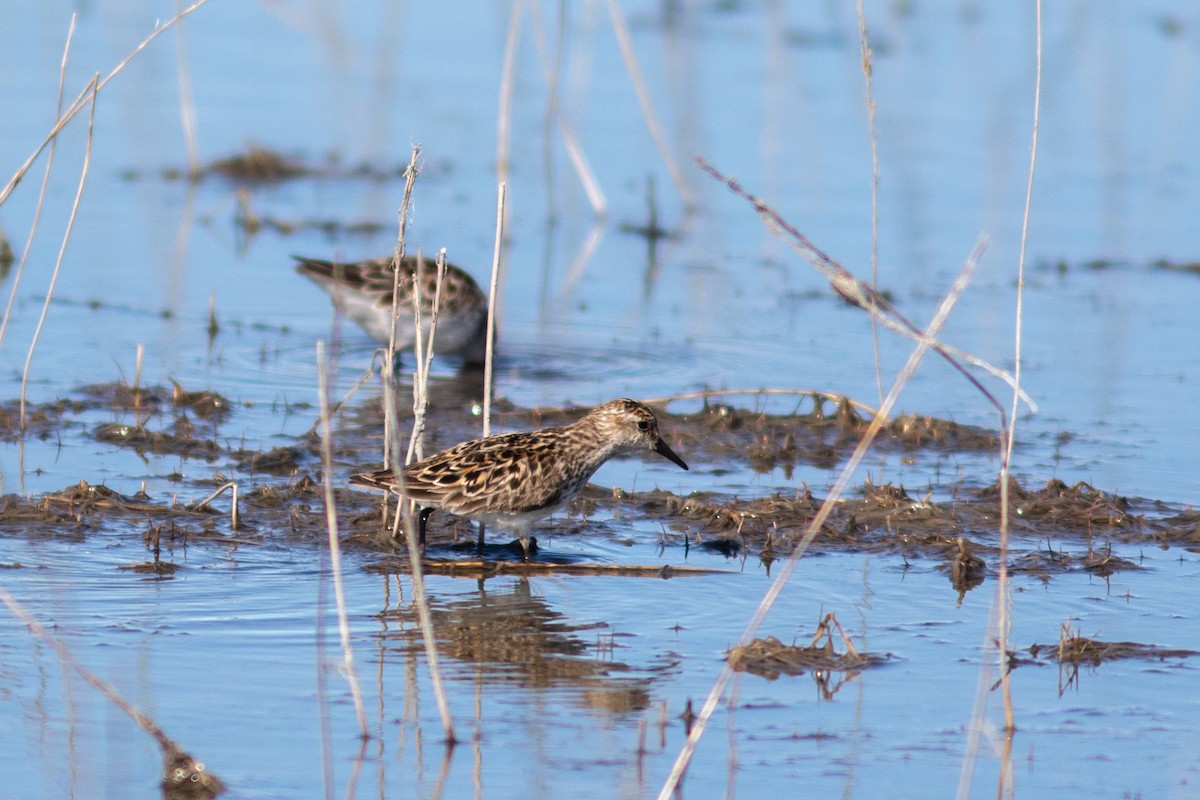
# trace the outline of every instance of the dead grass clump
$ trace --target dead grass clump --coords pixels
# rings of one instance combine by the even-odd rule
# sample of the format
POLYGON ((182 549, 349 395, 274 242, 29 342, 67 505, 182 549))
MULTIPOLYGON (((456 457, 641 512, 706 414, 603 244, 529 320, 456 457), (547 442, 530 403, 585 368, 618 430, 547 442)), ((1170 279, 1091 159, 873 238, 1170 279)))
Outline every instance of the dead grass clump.
POLYGON ((190 410, 199 418, 205 420, 225 420, 231 412, 231 404, 224 396, 210 390, 187 391, 178 383, 172 379, 172 403, 177 408, 190 410))
MULTIPOLYGON (((1018 519, 1037 520, 1039 525, 1072 530, 1089 529, 1096 527, 1142 529, 1146 527, 1144 519, 1128 512, 1132 504, 1127 498, 1105 493, 1082 481, 1071 486, 1056 478, 1048 481, 1042 489, 1035 491, 1024 490, 1013 479, 1010 483, 1010 496, 1015 504, 1015 513, 1018 519)), ((980 498, 999 498, 999 487, 995 484, 980 492, 980 498)))
POLYGON ((195 177, 204 177, 216 175, 240 182, 251 183, 272 183, 313 174, 313 170, 295 159, 291 159, 276 152, 256 145, 250 145, 246 152, 215 160, 208 165, 200 169, 195 177))
POLYGON ((879 655, 858 651, 837 621, 833 613, 828 613, 821 621, 809 645, 805 647, 784 644, 774 637, 759 638, 730 650, 727 657, 731 668, 773 680, 784 674, 799 675, 809 671, 833 671, 850 672, 881 664, 890 659, 890 654, 879 655), (838 653, 834 639, 835 630, 844 650, 838 653))

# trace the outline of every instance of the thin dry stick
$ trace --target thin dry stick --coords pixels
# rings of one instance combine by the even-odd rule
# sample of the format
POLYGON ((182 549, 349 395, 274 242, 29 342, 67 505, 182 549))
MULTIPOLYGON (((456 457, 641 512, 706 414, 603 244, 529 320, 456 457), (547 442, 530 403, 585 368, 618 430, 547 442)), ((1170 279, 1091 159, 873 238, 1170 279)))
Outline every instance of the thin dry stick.
POLYGON ((523 9, 523 0, 515 0, 512 7, 504 52, 498 109, 497 132, 497 172, 499 182, 506 182, 508 178, 512 95, 515 66, 515 52, 519 36, 521 14, 523 9))
POLYGON ((207 2, 209 0, 199 0, 166 22, 158 26, 141 42, 106 76, 92 87, 93 78, 76 97, 65 113, 61 115, 45 138, 14 174, 7 185, 0 192, 0 206, 5 202, 42 152, 56 138, 58 134, 88 103, 90 94, 99 92, 160 34, 207 2))
MULTIPOLYGON (((341 399, 330 408, 330 416, 334 416, 364 384, 374 376, 376 367, 376 359, 382 351, 377 349, 369 367, 365 370, 341 399)), ((313 424, 300 438, 307 438, 315 434, 322 421, 319 413, 313 424)), ((381 373, 383 369, 381 365, 380 369, 381 373)))
POLYGON ((611 20, 621 53, 650 134, 685 204, 690 207, 694 205, 692 192, 688 186, 681 169, 667 143, 656 115, 644 80, 634 52, 626 23, 616 0, 609 0, 608 7, 611 20))
MULTIPOLYGON (((969 796, 982 731, 987 700, 993 681, 991 676, 993 667, 1000 669, 1005 721, 1005 752, 1011 755, 1011 746, 1015 725, 1009 669, 1006 663, 1011 620, 1008 561, 1010 514, 1010 468, 1015 436, 1016 411, 1018 400, 1016 396, 1022 369, 1023 299, 1024 273, 1038 143, 1043 60, 1042 0, 1035 0, 1035 74, 1030 157, 1020 243, 1015 311, 1013 426, 1001 443, 1000 492, 1000 532, 997 588, 990 622, 984 644, 984 662, 977 687, 974 710, 968 730, 966 749, 956 795, 960 800, 969 796), (996 653, 996 662, 990 662, 988 654, 994 646, 996 653)), ((1000 770, 998 795, 1013 792, 1011 764, 1000 770)))
MULTIPOLYGON (((21 257, 17 265, 2 321, 0 321, 0 345, 2 345, 9 322, 13 306, 33 242, 38 228, 55 156, 57 141, 57 136, 51 142, 44 174, 34 211, 33 219, 21 257)), ((65 74, 77 19, 77 13, 72 13, 60 66, 60 73, 55 113, 56 119, 61 113, 65 84, 65 74)))
MULTIPOLYGON (((906 363, 825 500, 794 550, 767 591, 739 640, 740 645, 752 639, 799 563, 801 558, 826 521, 874 439, 885 423, 900 394, 928 350, 933 346, 954 305, 965 290, 986 245, 986 237, 982 237, 951 289, 941 303, 929 325, 921 334, 906 363)), ((724 664, 703 706, 693 722, 691 731, 674 764, 671 771, 658 796, 658 800, 668 800, 675 790, 710 719, 716 708, 733 673, 729 665, 724 664)))
POLYGON ((28 381, 32 360, 49 308, 76 218, 89 171, 94 128, 96 91, 98 91, 98 74, 93 76, 89 84, 92 88, 91 97, 92 101, 89 116, 85 151, 78 185, 44 302, 28 351, 22 375, 20 402, 20 426, 23 435, 25 429, 26 415, 26 401, 28 381))
POLYGON ((499 283, 503 240, 506 197, 506 184, 502 180, 498 185, 496 230, 489 296, 485 361, 483 409, 483 436, 490 435, 490 421, 493 375, 495 333, 497 321, 497 288, 499 283))
MULTIPOLYGON (((789 245, 800 254, 829 281, 834 292, 851 304, 862 309, 889 329, 914 341, 919 339, 920 333, 914 325, 900 314, 889 301, 825 253, 762 199, 744 189, 737 180, 723 174, 701 157, 697 156, 696 161, 702 169, 727 186, 731 191, 751 203, 768 229, 777 234, 787 234, 789 245)), ((1010 374, 970 354, 941 342, 935 342, 932 348, 981 393, 997 411, 1000 418, 1002 431, 1007 429, 1006 412, 990 392, 954 359, 961 359, 1004 381, 1020 394, 1021 400, 1036 412, 1036 403, 1018 387, 1010 374)))
POLYGON ((122 696, 114 686, 91 672, 78 662, 62 640, 52 635, 1 586, 0 601, 37 636, 54 650, 60 662, 66 665, 134 721, 136 725, 155 739, 163 752, 164 760, 170 771, 164 770, 164 785, 185 781, 196 789, 202 785, 211 791, 219 793, 224 790, 224 784, 213 774, 207 772, 205 766, 187 754, 149 717, 122 696))
POLYGON ((342 672, 349 685, 362 739, 370 738, 364 703, 355 668, 343 579, 338 530, 338 522, 332 478, 332 419, 329 412, 328 381, 329 366, 326 362, 325 345, 324 340, 317 340, 316 353, 319 405, 322 422, 321 429, 321 448, 323 475, 323 492, 325 505, 332 573, 343 659, 342 672))
MULTIPOLYGON (((873 96, 872 76, 873 72, 872 52, 869 44, 863 0, 857 0, 856 8, 858 17, 862 58, 861 62, 865 86, 865 92, 872 166, 872 213, 871 286, 874 291, 878 291, 879 202, 879 188, 880 178, 877 133, 875 120, 876 106, 873 96)), ((872 320, 872 330, 877 388, 881 401, 883 396, 883 387, 878 325, 872 320)))

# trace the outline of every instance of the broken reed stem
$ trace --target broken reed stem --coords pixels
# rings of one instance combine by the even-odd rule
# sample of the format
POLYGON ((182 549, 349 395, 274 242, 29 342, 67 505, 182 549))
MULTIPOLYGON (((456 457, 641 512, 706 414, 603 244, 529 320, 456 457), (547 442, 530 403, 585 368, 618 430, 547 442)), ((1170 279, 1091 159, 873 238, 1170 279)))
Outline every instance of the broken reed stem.
POLYGON ((57 136, 66 125, 88 105, 90 95, 98 93, 159 35, 207 2, 209 0, 199 0, 166 22, 159 25, 128 54, 107 76, 97 81, 98 76, 94 77, 75 98, 65 113, 61 114, 45 138, 18 169, 0 192, 0 206, 4 203, 15 189, 41 153, 57 136))
POLYGON ((495 334, 497 322, 497 289, 499 284, 503 241, 506 198, 506 183, 502 181, 498 184, 496 230, 489 294, 483 396, 483 436, 490 436, 490 419, 493 384, 495 334))
MULTIPOLYGON (((816 515, 807 527, 803 536, 768 589, 753 616, 739 639, 738 644, 745 644, 752 640, 809 546, 820 530, 848 485, 855 471, 898 400, 901 392, 928 351, 933 347, 953 308, 968 284, 986 245, 987 238, 982 236, 950 290, 943 299, 928 327, 921 333, 915 346, 884 400, 816 515)), ((691 730, 658 796, 658 800, 670 800, 677 787, 701 737, 733 674, 731 666, 726 662, 722 667, 704 704, 692 724, 691 730)))
MULTIPOLYGON (((54 636, 20 605, 8 591, 0 585, 0 599, 17 618, 28 627, 30 631, 53 649, 60 662, 72 670, 124 713, 141 729, 155 739, 163 753, 165 765, 178 769, 187 769, 195 779, 190 782, 198 787, 202 784, 220 793, 224 788, 222 782, 213 774, 207 772, 203 764, 187 754, 148 716, 123 697, 114 686, 88 670, 77 660, 62 640, 54 636)), ((164 770, 164 784, 172 777, 164 770)))
MULTIPOLYGON (((49 146, 47 161, 34 212, 32 223, 19 261, 16 269, 2 321, 0 321, 0 345, 2 345, 9 322, 15 299, 39 224, 56 151, 57 137, 54 137, 49 146)), ((65 73, 77 20, 77 13, 72 13, 67 36, 60 64, 60 72, 55 112, 55 118, 60 117, 65 87, 65 73)))
MULTIPOLYGON (((864 78, 869 140, 872 166, 872 239, 870 260, 871 264, 871 286, 874 291, 878 291, 879 201, 879 188, 880 178, 877 129, 875 120, 876 106, 873 96, 872 76, 873 72, 872 52, 869 44, 863 0, 857 0, 856 7, 860 33, 861 63, 864 78)), ((877 388, 881 402, 883 397, 883 387, 878 325, 873 318, 872 323, 872 332, 877 388)))
POLYGON ((664 135, 635 55, 627 26, 617 0, 609 0, 608 5, 609 14, 626 69, 650 134, 663 161, 685 205, 690 208, 694 205, 694 199, 684 177, 682 170, 673 155, 664 135))
POLYGON ((236 482, 229 481, 219 487, 203 499, 189 507, 193 510, 198 510, 206 507, 215 499, 227 490, 231 491, 232 502, 231 519, 231 530, 238 530, 241 528, 238 501, 238 487, 236 482))
POLYGON ((515 52, 520 32, 520 19, 524 4, 522 0, 514 0, 505 42, 498 108, 497 131, 497 170, 498 180, 503 183, 508 181, 512 97, 515 68, 515 52))
POLYGON ((337 513, 332 478, 332 420, 329 407, 328 386, 329 366, 326 361, 325 342, 319 339, 316 343, 316 358, 319 407, 321 419, 321 451, 323 475, 323 490, 333 582, 343 660, 341 670, 349 685, 357 719, 360 727, 360 735, 364 740, 370 736, 362 694, 355 668, 341 563, 337 513))
POLYGON ((28 379, 34 353, 48 313, 67 247, 76 219, 83 192, 89 172, 94 128, 95 109, 98 86, 96 73, 88 84, 91 88, 91 102, 84 156, 77 188, 45 298, 29 347, 22 374, 19 417, 22 436, 25 430, 28 379))

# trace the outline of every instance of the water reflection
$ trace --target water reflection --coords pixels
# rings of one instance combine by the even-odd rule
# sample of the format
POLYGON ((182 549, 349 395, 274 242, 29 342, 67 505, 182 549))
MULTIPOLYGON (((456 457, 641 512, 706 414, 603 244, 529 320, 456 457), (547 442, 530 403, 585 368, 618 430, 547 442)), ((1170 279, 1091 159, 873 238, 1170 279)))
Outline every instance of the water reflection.
MULTIPOLYGON (((483 580, 478 581, 478 592, 448 601, 434 599, 430 606, 439 652, 460 665, 474 665, 475 671, 451 669, 446 676, 452 680, 470 680, 479 684, 500 683, 536 689, 572 687, 574 700, 582 706, 611 714, 622 714, 644 710, 650 706, 649 678, 619 677, 632 669, 628 664, 614 659, 614 636, 606 623, 575 624, 531 591, 530 581, 522 577, 499 591, 490 591, 483 580)), ((410 660, 421 656, 422 642, 414 606, 402 602, 377 614, 384 626, 377 635, 385 657, 395 652, 410 660)))

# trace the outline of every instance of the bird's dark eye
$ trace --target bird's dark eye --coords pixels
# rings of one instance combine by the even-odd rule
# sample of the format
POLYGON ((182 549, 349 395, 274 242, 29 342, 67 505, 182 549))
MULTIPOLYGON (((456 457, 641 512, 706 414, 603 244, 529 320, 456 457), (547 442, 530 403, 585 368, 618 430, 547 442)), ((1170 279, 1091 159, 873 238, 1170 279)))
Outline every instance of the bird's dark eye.
POLYGON ((637 425, 640 430, 648 430, 650 427, 650 422, 647 420, 639 420, 637 425))

